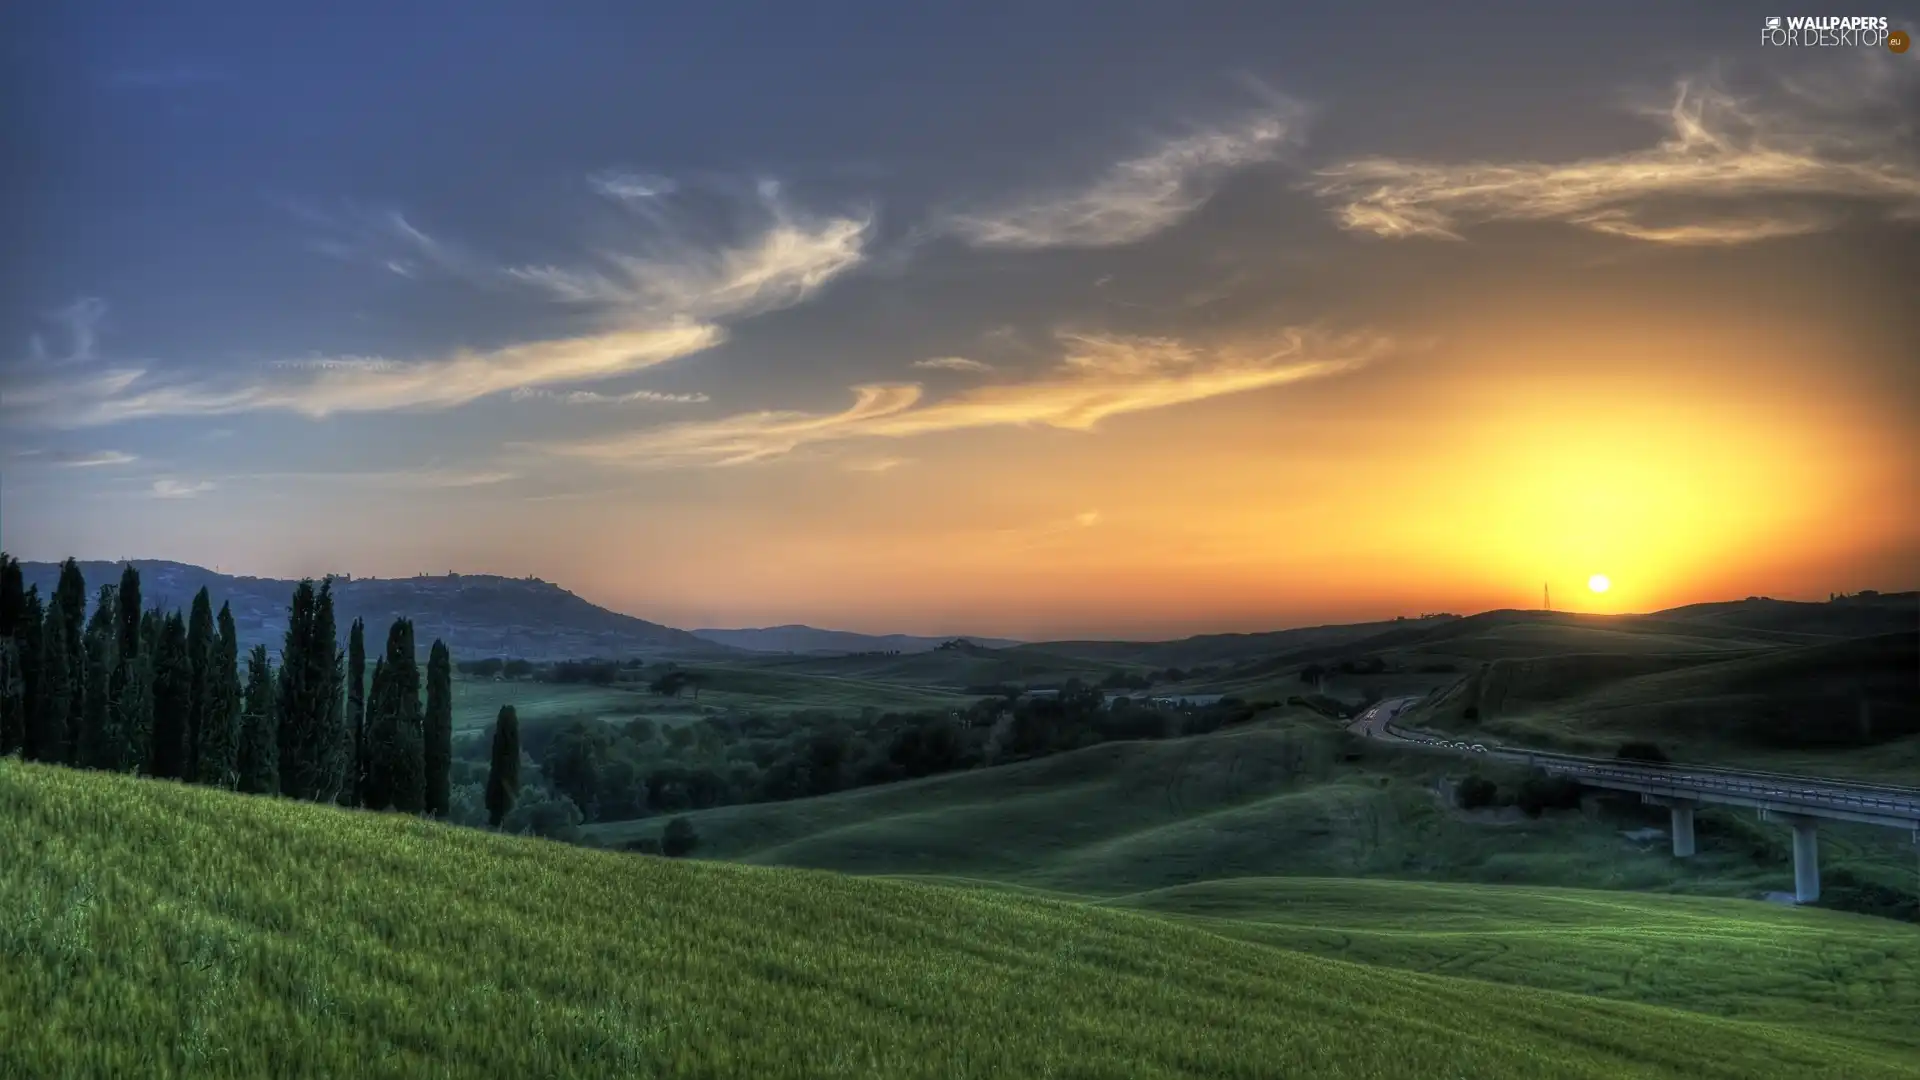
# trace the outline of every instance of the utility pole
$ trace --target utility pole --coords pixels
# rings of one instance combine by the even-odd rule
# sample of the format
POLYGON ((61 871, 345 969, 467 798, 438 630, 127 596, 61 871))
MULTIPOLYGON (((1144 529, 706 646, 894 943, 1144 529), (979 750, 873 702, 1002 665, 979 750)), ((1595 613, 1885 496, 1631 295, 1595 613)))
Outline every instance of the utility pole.
POLYGON ((1550 597, 1550 592, 1548 584, 1543 581, 1543 605, 1545 611, 1552 612, 1550 597))

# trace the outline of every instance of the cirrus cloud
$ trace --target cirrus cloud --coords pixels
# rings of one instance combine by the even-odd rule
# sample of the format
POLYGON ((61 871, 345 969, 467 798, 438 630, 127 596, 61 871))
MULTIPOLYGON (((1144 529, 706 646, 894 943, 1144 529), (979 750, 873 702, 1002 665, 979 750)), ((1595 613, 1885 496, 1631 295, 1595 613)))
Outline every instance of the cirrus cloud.
POLYGON ((1458 240, 1467 225, 1498 221, 1559 221, 1592 231, 1650 242, 1679 245, 1736 244, 1823 230, 1839 220, 1829 204, 1837 199, 1885 204, 1903 217, 1920 213, 1920 163, 1911 144, 1910 126, 1897 122, 1897 101, 1911 92, 1912 77, 1890 72, 1878 57, 1865 68, 1868 77, 1847 84, 1787 83, 1765 101, 1737 96, 1714 79, 1681 81, 1670 105, 1655 114, 1668 136, 1649 149, 1555 164, 1538 162, 1442 164, 1370 157, 1321 170, 1308 187, 1335 203, 1334 217, 1343 228, 1387 238, 1424 237, 1458 240), (1700 203, 1766 202, 1745 212, 1699 211, 1700 203))
POLYGON ((946 370, 965 373, 987 373, 993 370, 991 366, 983 362, 960 356, 942 356, 914 361, 911 366, 915 368, 929 370, 946 370))
POLYGON ((1053 371, 1032 381, 980 387, 945 399, 929 401, 919 384, 870 384, 853 387, 853 404, 836 413, 767 410, 672 424, 608 438, 549 444, 536 448, 557 455, 611 464, 656 467, 682 465, 738 465, 780 457, 808 445, 859 439, 898 439, 959 430, 1011 426, 1091 431, 1108 418, 1349 372, 1384 355, 1393 343, 1374 334, 1335 336, 1308 329, 1290 329, 1256 345, 1205 349, 1170 338, 1059 334, 1062 356, 1053 371))
MULTIPOLYGON (((8 373, 0 414, 41 426, 86 427, 156 416, 211 415, 278 409, 317 419, 340 413, 453 408, 494 394, 592 383, 633 373, 713 348, 728 339, 725 322, 799 304, 863 261, 870 218, 810 217, 794 212, 779 200, 777 187, 761 186, 764 220, 755 235, 732 247, 702 248, 668 234, 646 253, 608 256, 618 275, 550 267, 487 271, 486 280, 530 284, 558 298, 594 304, 601 329, 580 335, 409 359, 359 356, 322 357, 274 362, 240 375, 221 378, 183 374, 149 364, 88 365, 83 371, 37 362, 8 373)), ((432 263, 465 278, 476 274, 477 259, 432 239, 396 214, 384 222, 432 263)), ((612 401, 697 401, 701 397, 637 392, 605 396, 612 401)), ((567 400, 584 403, 602 399, 583 389, 567 400)))
POLYGON ((1302 139, 1309 111, 1303 105, 1276 97, 1268 106, 1233 123, 1202 129, 1165 141, 1145 154, 1116 163, 1085 187, 1048 192, 950 216, 945 228, 976 247, 1018 249, 1109 247, 1139 242, 1181 221, 1207 203, 1228 173, 1275 158, 1302 139))

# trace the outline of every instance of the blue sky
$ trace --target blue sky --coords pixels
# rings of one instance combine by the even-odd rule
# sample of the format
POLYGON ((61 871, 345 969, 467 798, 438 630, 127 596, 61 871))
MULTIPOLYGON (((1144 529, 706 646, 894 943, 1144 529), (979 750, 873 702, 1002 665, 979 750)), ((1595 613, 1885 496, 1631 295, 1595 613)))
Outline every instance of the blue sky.
MULTIPOLYGON (((0 308, 0 529, 25 557, 171 557, 251 573, 535 572, 624 610, 680 624, 807 622, 893 629, 1024 633, 1236 627, 1497 601, 1578 558, 1645 566, 1643 602, 1677 599, 1689 567, 1732 567, 1783 590, 1896 573, 1920 529, 1888 503, 1912 492, 1913 340, 1920 62, 1879 49, 1765 50, 1752 5, 1493 4, 1464 15, 1413 4, 1344 5, 1316 13, 1245 4, 341 5, 299 13, 257 5, 18 5, 5 14, 6 236, 0 308), (1793 514, 1737 513, 1738 558, 1693 533, 1587 542, 1601 530, 1522 517, 1504 531, 1539 541, 1498 567, 1449 555, 1469 514, 1422 471, 1471 440, 1442 422, 1450 408, 1521 426, 1559 399, 1632 402, 1582 419, 1582 447, 1611 437, 1685 458, 1705 430, 1760 441, 1744 461, 1823 463, 1793 514), (1802 543, 1806 523, 1836 512, 1866 522, 1841 546, 1802 543), (1355 553, 1424 568, 1384 579, 1355 553), (1471 388, 1531 388, 1452 407, 1471 388), (1372 475, 1367 500, 1326 477, 1372 475)), ((1461 457, 1449 472, 1512 494, 1525 482, 1461 457)), ((1633 487, 1604 468, 1581 485, 1633 487)))

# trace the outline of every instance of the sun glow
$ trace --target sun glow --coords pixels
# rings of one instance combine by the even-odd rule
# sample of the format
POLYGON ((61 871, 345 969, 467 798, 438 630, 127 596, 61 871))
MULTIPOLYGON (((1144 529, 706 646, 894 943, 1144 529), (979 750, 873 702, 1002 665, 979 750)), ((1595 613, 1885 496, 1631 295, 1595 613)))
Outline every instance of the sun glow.
POLYGON ((1587 582, 1588 588, 1595 593, 1606 593, 1611 585, 1610 579, 1604 574, 1594 574, 1587 582))

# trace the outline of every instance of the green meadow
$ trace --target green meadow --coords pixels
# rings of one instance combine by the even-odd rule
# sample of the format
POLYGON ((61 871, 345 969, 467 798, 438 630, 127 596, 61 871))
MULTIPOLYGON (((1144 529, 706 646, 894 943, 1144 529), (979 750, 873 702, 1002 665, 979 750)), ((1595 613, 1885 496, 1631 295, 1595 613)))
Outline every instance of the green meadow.
MULTIPOLYGON (((1422 964, 1395 959, 1282 940, 1288 929, 1247 917, 1273 908, 1273 898, 1237 897, 1233 933, 1190 911, 1171 915, 1037 895, 596 851, 399 817, 9 761, 0 763, 0 973, 0 1074, 40 1077, 247 1076, 1238 1077, 1821 1077, 1856 1080, 1917 1075, 1907 1048, 1759 1008, 1722 1014, 1409 970, 1422 964)), ((1890 952, 1887 966, 1823 972, 1862 996, 1910 993, 1886 977, 1914 942, 1830 913, 1795 911, 1774 936, 1790 938, 1802 925, 1890 952)), ((1790 969, 1752 992, 1789 1001, 1816 985, 1790 969)), ((1673 928, 1687 922, 1650 900, 1644 919, 1673 928)), ((1391 924, 1377 908, 1352 917, 1391 924)))

